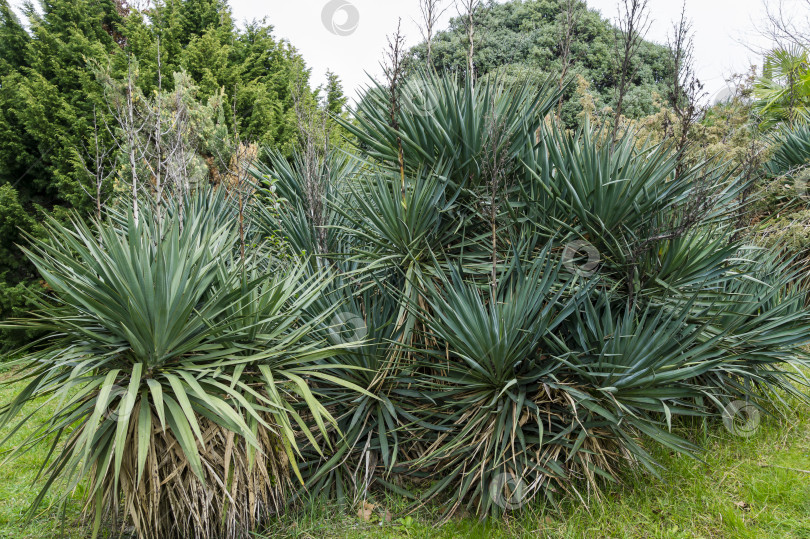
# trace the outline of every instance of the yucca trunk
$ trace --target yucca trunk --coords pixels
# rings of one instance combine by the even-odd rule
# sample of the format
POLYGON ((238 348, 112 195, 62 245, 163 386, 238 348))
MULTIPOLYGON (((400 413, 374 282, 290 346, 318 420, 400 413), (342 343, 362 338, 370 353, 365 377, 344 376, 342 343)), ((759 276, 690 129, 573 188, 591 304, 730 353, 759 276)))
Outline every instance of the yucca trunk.
POLYGON ((105 474, 102 491, 109 494, 99 507, 94 504, 93 510, 102 510, 104 515, 117 515, 122 508, 126 527, 132 526, 140 539, 246 539, 269 517, 283 512, 285 495, 290 485, 289 460, 277 433, 258 424, 256 430, 257 448, 253 448, 233 432, 203 417, 197 417, 205 443, 197 445, 204 475, 203 481, 193 472, 186 454, 171 430, 151 423, 148 446, 137 448, 137 431, 139 427, 139 404, 133 412, 118 482, 112 474, 105 474), (139 453, 145 450, 145 466, 141 477, 137 477, 139 453), (123 497, 123 508, 119 496, 123 497))

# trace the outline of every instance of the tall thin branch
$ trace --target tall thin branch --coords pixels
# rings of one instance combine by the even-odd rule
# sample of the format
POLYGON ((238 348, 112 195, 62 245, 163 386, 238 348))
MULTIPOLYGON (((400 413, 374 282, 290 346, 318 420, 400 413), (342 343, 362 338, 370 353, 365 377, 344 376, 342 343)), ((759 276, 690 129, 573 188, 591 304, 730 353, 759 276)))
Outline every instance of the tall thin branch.
POLYGON ((115 147, 105 145, 100 134, 97 112, 94 106, 93 115, 93 133, 92 144, 89 148, 83 144, 83 156, 89 157, 92 162, 92 167, 88 166, 85 159, 82 159, 82 164, 87 174, 93 181, 93 193, 90 193, 82 184, 82 188, 93 200, 96 207, 96 218, 101 220, 102 212, 105 203, 104 196, 104 188, 108 183, 109 179, 115 172, 113 151, 115 147))
MULTIPOLYGON (((676 136, 676 150, 683 156, 689 143, 692 128, 699 120, 704 111, 700 103, 703 96, 703 84, 697 79, 694 64, 694 45, 691 21, 686 17, 686 6, 684 1, 679 21, 674 23, 672 33, 668 40, 668 45, 670 64, 670 85, 668 98, 669 104, 675 114, 677 121, 678 133, 670 133, 676 136)), ((676 179, 681 176, 684 168, 687 164, 687 160, 683 157, 678 162, 675 173, 676 179)))
POLYGON ((476 18, 478 10, 481 5, 481 0, 456 0, 457 11, 463 22, 467 38, 467 65, 468 75, 473 82, 475 80, 474 57, 475 49, 476 25, 476 18))
POLYGON ((436 27, 440 18, 448 8, 450 6, 440 7, 444 0, 419 0, 419 4, 422 20, 418 26, 421 34, 426 44, 427 50, 426 65, 429 69, 433 67, 432 52, 433 54, 433 42, 436 31, 436 27))
MULTIPOLYGON (((559 28, 558 45, 560 50, 561 70, 558 87, 560 91, 563 89, 564 83, 572 62, 571 46, 576 29, 583 10, 579 0, 561 0, 562 11, 561 14, 561 23, 559 28)), ((563 101, 561 94, 557 106, 557 118, 561 117, 563 101)))
POLYGON ((506 136, 504 122, 496 116, 494 101, 490 107, 490 113, 487 117, 482 159, 482 170, 486 179, 487 196, 485 212, 490 225, 491 243, 491 265, 490 286, 493 299, 496 293, 498 284, 497 276, 498 250, 497 234, 498 230, 498 219, 503 198, 503 193, 507 189, 509 180, 508 173, 510 142, 506 136))
POLYGON ((636 75, 638 68, 638 63, 634 61, 636 56, 651 25, 648 7, 648 0, 621 0, 619 7, 619 16, 616 22, 614 37, 615 57, 618 80, 617 93, 617 101, 611 137, 613 148, 618 137, 625 98, 630 86, 636 75))
POLYGON ((388 86, 390 102, 390 126, 396 134, 398 149, 398 156, 401 184, 401 198, 405 198, 405 169, 403 145, 399 129, 400 93, 404 68, 403 64, 405 39, 401 32, 401 20, 400 18, 395 35, 388 37, 388 47, 385 54, 385 58, 382 65, 388 86))
POLYGON ((759 34, 766 39, 768 43, 765 50, 749 43, 744 44, 750 49, 758 53, 762 53, 774 47, 779 48, 788 48, 798 46, 804 48, 810 48, 810 0, 763 0, 764 16, 756 23, 756 29, 759 34))

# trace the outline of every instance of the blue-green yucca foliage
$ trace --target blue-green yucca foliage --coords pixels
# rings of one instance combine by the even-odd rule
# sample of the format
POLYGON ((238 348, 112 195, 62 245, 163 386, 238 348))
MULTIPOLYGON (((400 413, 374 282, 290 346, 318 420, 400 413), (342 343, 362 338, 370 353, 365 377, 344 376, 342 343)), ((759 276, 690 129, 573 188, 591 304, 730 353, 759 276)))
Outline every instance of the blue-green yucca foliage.
MULTIPOLYGON (((765 168, 768 173, 775 177, 787 175, 793 176, 805 172, 810 164, 810 125, 795 125, 793 126, 783 126, 775 130, 771 136, 770 141, 774 149, 770 159, 765 168)), ((808 178, 801 178, 806 182, 808 178)))
MULTIPOLYGON (((668 145, 640 145, 630 132, 613 144, 587 129, 572 134, 557 128, 550 114, 559 95, 552 81, 541 88, 506 85, 492 78, 473 81, 420 73, 403 82, 396 106, 399 130, 390 126, 391 94, 377 85, 361 101, 350 129, 358 144, 353 168, 333 167, 323 178, 331 186, 321 200, 329 215, 316 226, 308 217, 307 197, 289 198, 269 226, 303 247, 324 230, 330 239, 319 272, 340 277, 339 287, 321 300, 345 306, 353 316, 352 328, 363 327, 363 346, 324 361, 360 365, 374 373, 356 381, 379 399, 359 399, 328 383, 319 387, 348 436, 332 457, 312 458, 305 475, 323 496, 360 500, 378 486, 419 498, 442 500, 450 513, 465 505, 482 516, 521 506, 536 494, 555 501, 562 494, 617 479, 627 463, 658 473, 649 449, 654 443, 691 454, 699 450, 689 440, 690 417, 719 417, 730 401, 741 399, 763 408, 784 389, 801 395, 810 323, 805 290, 793 285, 786 263, 773 254, 749 248, 735 225, 746 182, 712 160, 687 166, 668 145), (399 153, 404 157, 405 183, 400 176, 399 153)), ((291 165, 276 158, 261 174, 273 179, 281 192, 302 193, 310 179, 303 157, 291 165)))
POLYGON ((296 437, 301 431, 323 429, 334 420, 309 389, 313 379, 321 379, 345 388, 349 386, 318 364, 337 350, 311 330, 331 314, 312 307, 329 280, 306 276, 306 263, 288 259, 283 268, 269 266, 272 257, 257 245, 240 259, 238 222, 225 190, 202 190, 182 200, 158 204, 141 201, 139 215, 130 208, 113 212, 109 218, 88 224, 76 217, 69 226, 52 221, 45 224, 48 237, 25 250, 52 291, 32 317, 17 324, 46 332, 46 337, 21 351, 12 383, 25 382, 19 394, 2 408, 0 424, 17 428, 28 421, 30 406, 56 405, 54 414, 11 453, 9 459, 40 443, 52 444, 52 458, 43 465, 44 487, 30 509, 35 512, 46 492, 57 485, 65 495, 85 483, 88 502, 95 510, 95 529, 122 510, 142 537, 246 537, 264 518, 282 509, 299 456, 296 437))

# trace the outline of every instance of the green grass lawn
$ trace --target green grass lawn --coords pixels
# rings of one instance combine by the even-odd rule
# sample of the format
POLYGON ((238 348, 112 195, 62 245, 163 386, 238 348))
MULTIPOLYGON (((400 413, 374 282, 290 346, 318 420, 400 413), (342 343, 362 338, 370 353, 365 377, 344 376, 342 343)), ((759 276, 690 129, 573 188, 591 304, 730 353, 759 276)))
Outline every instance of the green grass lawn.
MULTIPOLYGON (((22 521, 25 511, 40 491, 33 482, 37 475, 41 463, 48 453, 48 447, 44 444, 35 450, 29 452, 10 462, 3 462, 9 449, 22 440, 35 429, 35 417, 47 417, 53 407, 45 406, 32 418, 31 427, 22 429, 16 433, 3 448, 3 454, 0 467, 0 539, 43 538, 58 537, 61 530, 61 521, 65 520, 64 537, 77 538, 86 535, 79 525, 81 503, 73 499, 65 508, 65 519, 60 518, 61 506, 56 505, 57 497, 52 495, 48 496, 34 519, 29 526, 23 526, 22 521)), ((0 387, 0 403, 5 404, 11 400, 23 384, 17 384, 11 387, 4 385, 0 387)), ((0 372, 0 381, 5 381, 11 376, 8 372, 0 372)), ((6 438, 10 429, 0 430, 0 439, 6 438)), ((33 412, 33 408, 29 408, 27 413, 33 412)))
POLYGON ((568 503, 558 513, 538 506, 526 508, 520 515, 499 522, 482 524, 470 518, 456 519, 441 527, 434 526, 440 509, 433 514, 428 511, 416 514, 413 522, 407 525, 395 514, 404 504, 396 500, 382 501, 372 524, 332 512, 319 512, 280 520, 281 534, 276 529, 267 537, 382 537, 489 538, 493 537, 650 538, 810 538, 810 434, 807 408, 799 408, 786 419, 764 418, 757 433, 749 439, 734 437, 723 429, 711 429, 702 442, 706 450, 702 463, 685 456, 661 453, 656 456, 666 467, 663 483, 647 476, 630 474, 625 484, 608 490, 602 503, 591 500, 590 511, 580 503, 568 503), (386 523, 384 511, 393 511, 392 523, 386 523))
MULTIPOLYGON (((659 461, 666 466, 663 482, 640 474, 629 474, 626 484, 609 488, 601 504, 591 497, 589 511, 580 503, 569 502, 557 512, 538 506, 525 507, 521 513, 498 522, 480 523, 475 518, 458 518, 440 527, 436 524, 442 508, 430 507, 406 517, 404 500, 391 498, 374 500, 374 511, 369 521, 328 508, 312 509, 302 514, 288 515, 275 522, 265 537, 334 537, 361 538, 392 537, 479 538, 502 537, 617 537, 671 538, 716 537, 749 538, 810 538, 810 409, 794 405, 786 418, 763 417, 758 431, 748 439, 733 436, 720 426, 710 427, 700 443, 706 450, 701 463, 685 456, 658 453, 659 461)), ((49 497, 29 527, 23 527, 20 522, 24 510, 39 492, 32 483, 48 448, 42 447, 0 467, 0 538, 50 538, 60 536, 60 507, 53 504, 54 496, 49 497)), ((80 526, 80 503, 74 498, 65 509, 65 537, 87 537, 87 529, 80 526)), ((19 387, 1 387, 0 402, 7 402, 19 387)), ((20 440, 27 432, 18 432, 11 441, 20 440)), ((45 407, 37 415, 46 416, 49 410, 45 407)))

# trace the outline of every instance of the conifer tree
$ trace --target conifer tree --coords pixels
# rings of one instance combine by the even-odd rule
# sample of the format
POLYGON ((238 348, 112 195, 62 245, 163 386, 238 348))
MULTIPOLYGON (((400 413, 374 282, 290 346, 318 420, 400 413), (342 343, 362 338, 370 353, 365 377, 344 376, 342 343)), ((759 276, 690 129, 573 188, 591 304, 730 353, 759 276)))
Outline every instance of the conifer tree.
MULTIPOLYGON (((237 28, 226 0, 157 0, 140 11, 119 0, 40 0, 40 8, 26 7, 27 25, 23 25, 6 0, 0 0, 0 187, 6 186, 0 201, 0 216, 24 214, 36 222, 43 212, 59 217, 74 209, 81 215, 97 215, 99 199, 109 200, 113 183, 127 183, 128 160, 121 157, 120 126, 110 99, 109 81, 126 82, 132 65, 138 65, 133 95, 141 96, 138 110, 146 118, 168 108, 156 96, 179 95, 194 96, 187 110, 218 111, 215 118, 199 119, 190 125, 202 126, 215 125, 216 130, 190 135, 206 142, 199 145, 200 158, 209 162, 210 175, 216 176, 215 164, 229 161, 218 148, 234 146, 227 140, 214 139, 238 136, 239 140, 289 155, 297 139, 292 89, 304 72, 304 89, 315 101, 304 60, 290 43, 275 37, 267 20, 250 22, 237 28), (178 79, 195 91, 174 93, 178 79), (99 155, 105 156, 104 170, 99 170, 99 155)), ((33 281, 34 271, 24 264, 0 268, 0 321, 24 305, 19 286, 33 281), (3 296, 7 287, 14 288, 15 294, 3 296)), ((0 241, 0 252, 13 253, 12 259, 23 259, 14 244, 24 240, 15 234, 4 234, 0 241)), ((25 229, 27 219, 10 218, 25 229)), ((145 184, 154 183, 147 173, 145 184)))

